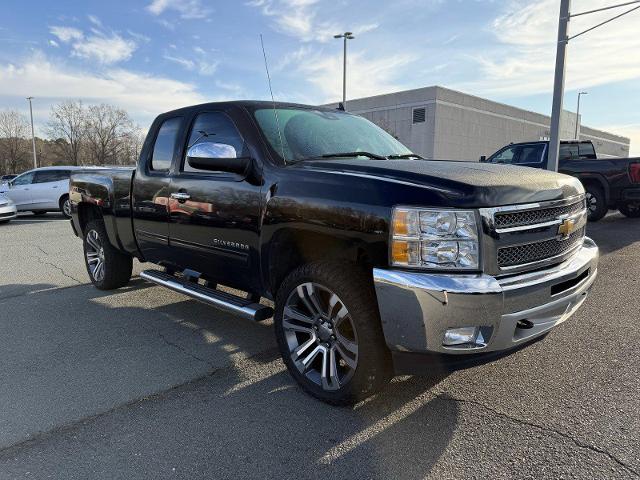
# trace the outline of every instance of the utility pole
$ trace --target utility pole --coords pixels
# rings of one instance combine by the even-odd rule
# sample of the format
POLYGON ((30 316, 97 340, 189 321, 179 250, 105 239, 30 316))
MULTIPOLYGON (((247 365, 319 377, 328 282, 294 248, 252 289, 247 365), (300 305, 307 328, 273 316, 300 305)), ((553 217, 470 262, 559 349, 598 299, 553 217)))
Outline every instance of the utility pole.
POLYGON ((568 23, 570 19, 570 8, 571 0, 561 0, 558 33, 555 71, 553 101, 550 134, 550 138, 547 169, 553 171, 558 171, 558 162, 560 142, 560 125, 563 106, 566 65, 566 53, 568 41, 568 23))
POLYGON ((32 98, 31 96, 26 98, 29 102, 30 111, 31 125, 32 136, 33 158, 34 168, 37 168, 37 161, 36 146, 35 142, 34 125, 33 119, 32 102, 33 96, 32 98))
POLYGON ((346 108, 346 92, 347 58, 347 40, 354 39, 352 32, 346 32, 342 34, 333 35, 335 39, 344 38, 343 55, 343 98, 342 102, 344 107, 346 108))
POLYGON ((560 125, 563 103, 565 79, 566 53, 568 42, 584 34, 640 9, 640 0, 629 0, 623 3, 616 4, 574 14, 570 14, 571 0, 561 0, 558 31, 554 86, 548 161, 547 170, 558 171, 558 163, 560 140, 560 125), (568 32, 568 24, 571 18, 617 8, 636 4, 637 5, 596 25, 569 37, 568 32))
POLYGON ((577 105, 576 114, 576 119, 575 134, 574 138, 579 141, 580 125, 580 101, 581 95, 586 95, 589 93, 585 91, 582 91, 578 93, 577 105))

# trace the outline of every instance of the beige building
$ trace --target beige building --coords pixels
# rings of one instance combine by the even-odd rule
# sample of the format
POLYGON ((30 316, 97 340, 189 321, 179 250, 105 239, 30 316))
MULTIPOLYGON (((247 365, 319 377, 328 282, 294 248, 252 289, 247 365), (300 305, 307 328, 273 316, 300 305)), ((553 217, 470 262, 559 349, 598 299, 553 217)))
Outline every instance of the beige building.
MULTIPOLYGON (((546 140, 549 136, 550 117, 540 114, 437 86, 423 88, 357 99, 348 101, 347 109, 351 112, 364 116, 391 133, 415 152, 429 159, 476 160, 482 155, 489 155, 506 144, 525 141, 546 140)), ((593 141, 598 154, 627 157, 631 139, 581 125, 579 138, 593 141)), ((565 110, 561 127, 561 138, 574 139, 577 114, 565 110)))

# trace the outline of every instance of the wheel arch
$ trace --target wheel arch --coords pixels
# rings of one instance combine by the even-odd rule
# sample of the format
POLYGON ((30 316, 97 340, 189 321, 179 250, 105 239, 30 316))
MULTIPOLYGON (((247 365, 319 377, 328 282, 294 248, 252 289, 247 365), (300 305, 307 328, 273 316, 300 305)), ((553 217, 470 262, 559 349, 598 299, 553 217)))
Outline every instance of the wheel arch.
POLYGON ((296 268, 302 265, 319 261, 337 261, 348 262, 360 266, 366 270, 371 270, 373 265, 381 261, 382 251, 386 255, 387 245, 372 245, 357 238, 347 237, 333 233, 331 234, 314 231, 310 229, 290 228, 282 228, 274 234, 264 252, 263 261, 264 282, 268 291, 274 299, 281 284, 288 274, 296 268))
POLYGON ((586 174, 577 176, 580 181, 586 190, 588 185, 595 185, 599 187, 603 190, 605 197, 606 204, 609 205, 610 203, 610 187, 608 183, 604 177, 598 174, 586 174))

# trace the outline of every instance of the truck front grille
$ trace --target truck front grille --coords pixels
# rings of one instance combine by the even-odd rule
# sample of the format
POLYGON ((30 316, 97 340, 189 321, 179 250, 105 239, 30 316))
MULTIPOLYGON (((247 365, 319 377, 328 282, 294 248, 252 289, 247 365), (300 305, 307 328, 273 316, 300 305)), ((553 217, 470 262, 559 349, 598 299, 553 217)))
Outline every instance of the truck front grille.
POLYGON ((498 248, 498 263, 499 267, 506 267, 527 264, 555 257, 571 251, 581 243, 585 234, 585 226, 570 235, 567 239, 563 240, 554 239, 509 247, 498 248))
POLYGON ((586 202, 583 194, 563 199, 525 204, 480 208, 484 235, 482 245, 485 273, 498 276, 515 274, 541 268, 563 262, 576 252, 583 241, 585 234, 587 215, 586 202), (570 233, 567 237, 564 232, 570 233))
POLYGON ((585 200, 582 199, 577 202, 561 206, 512 212, 500 212, 495 214, 494 220, 496 228, 502 229, 530 225, 538 224, 555 220, 561 216, 572 215, 586 208, 585 200))

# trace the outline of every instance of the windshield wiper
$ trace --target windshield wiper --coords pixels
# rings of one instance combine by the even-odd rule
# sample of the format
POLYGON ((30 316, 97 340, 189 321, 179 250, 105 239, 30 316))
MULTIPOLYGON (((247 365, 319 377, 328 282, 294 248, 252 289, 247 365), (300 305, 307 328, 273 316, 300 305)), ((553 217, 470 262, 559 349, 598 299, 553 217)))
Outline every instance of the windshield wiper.
POLYGON ((352 152, 348 152, 327 154, 321 155, 320 158, 330 158, 351 157, 355 157, 362 156, 367 157, 373 159, 382 160, 386 160, 387 157, 369 152, 363 151, 356 151, 352 152))
POLYGON ((389 159, 409 159, 413 158, 417 159, 424 160, 424 158, 417 154, 413 153, 408 153, 410 154, 392 154, 387 157, 389 159))

